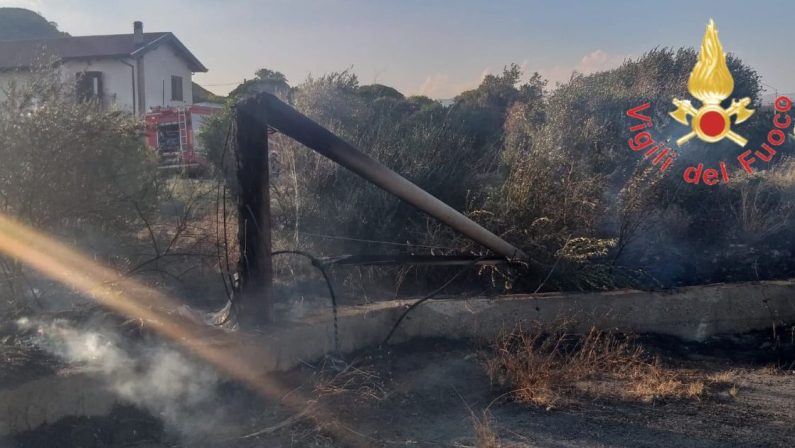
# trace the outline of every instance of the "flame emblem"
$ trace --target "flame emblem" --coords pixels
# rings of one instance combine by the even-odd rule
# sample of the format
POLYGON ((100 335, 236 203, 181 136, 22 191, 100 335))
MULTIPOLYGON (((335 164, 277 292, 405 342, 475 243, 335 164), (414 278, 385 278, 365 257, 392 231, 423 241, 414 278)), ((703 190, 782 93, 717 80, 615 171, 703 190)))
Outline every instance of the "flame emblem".
POLYGON ((726 63, 726 57, 718 37, 718 32, 714 22, 711 18, 701 45, 697 62, 689 77, 688 87, 689 93, 703 104, 699 109, 695 108, 689 100, 674 99, 673 104, 678 108, 669 114, 677 121, 686 125, 691 125, 692 131, 676 141, 680 147, 696 136, 703 141, 712 143, 728 138, 743 148, 748 140, 731 130, 731 117, 735 116, 735 124, 743 123, 755 112, 747 107, 751 101, 748 97, 737 100, 732 100, 732 104, 726 109, 720 106, 721 102, 730 96, 734 88, 734 81, 726 63), (688 123, 688 117, 692 118, 688 123))

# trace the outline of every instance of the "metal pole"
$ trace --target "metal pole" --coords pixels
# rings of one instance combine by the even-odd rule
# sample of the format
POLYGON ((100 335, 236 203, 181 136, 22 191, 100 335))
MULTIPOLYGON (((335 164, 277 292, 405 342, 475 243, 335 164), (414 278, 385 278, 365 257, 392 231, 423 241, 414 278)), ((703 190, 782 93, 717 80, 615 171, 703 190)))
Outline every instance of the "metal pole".
POLYGON ((270 321, 272 317, 272 278, 269 164, 267 125, 267 116, 263 114, 263 106, 256 98, 240 104, 235 108, 237 176, 239 187, 238 209, 239 215, 239 240, 240 256, 238 273, 240 273, 239 298, 236 303, 239 323, 253 325, 270 321))
POLYGON ((266 112, 269 125, 290 137, 345 167, 377 186, 411 204, 497 254, 510 258, 527 259, 527 255, 520 250, 401 176, 355 148, 320 125, 298 112, 269 93, 260 93, 255 99, 263 106, 257 109, 260 118, 264 119, 266 112))

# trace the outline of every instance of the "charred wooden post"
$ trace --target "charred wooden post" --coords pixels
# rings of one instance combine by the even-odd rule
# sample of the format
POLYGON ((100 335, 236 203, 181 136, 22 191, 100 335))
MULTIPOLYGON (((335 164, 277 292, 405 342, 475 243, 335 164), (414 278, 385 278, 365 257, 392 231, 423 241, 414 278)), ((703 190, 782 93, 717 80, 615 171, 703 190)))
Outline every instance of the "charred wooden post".
POLYGON ((238 201, 239 231, 238 235, 240 254, 238 269, 239 277, 238 297, 235 303, 239 323, 249 326, 270 322, 272 318, 272 288, 271 225, 269 183, 269 161, 266 105, 256 97, 237 104, 235 111, 235 127, 236 169, 239 192, 238 201))

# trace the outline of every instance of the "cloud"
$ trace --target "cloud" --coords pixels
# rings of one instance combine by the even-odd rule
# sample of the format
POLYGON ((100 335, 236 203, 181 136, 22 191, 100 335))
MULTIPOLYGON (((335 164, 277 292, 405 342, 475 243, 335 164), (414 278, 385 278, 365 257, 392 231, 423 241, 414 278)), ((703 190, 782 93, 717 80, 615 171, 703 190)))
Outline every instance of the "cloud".
POLYGON ((564 83, 569 81, 573 73, 576 69, 569 67, 565 67, 558 65, 552 66, 554 67, 539 70, 539 73, 550 82, 551 86, 557 83, 564 83))
POLYGON ((487 75, 491 73, 491 69, 487 67, 481 73, 477 79, 466 80, 456 82, 451 80, 449 75, 444 73, 438 73, 427 76, 417 90, 417 94, 426 96, 437 99, 451 99, 464 91, 473 89, 477 87, 487 75))
POLYGON ((438 73, 427 77, 420 86, 418 90, 418 94, 436 98, 442 91, 446 90, 449 83, 449 75, 438 73))
POLYGON ((584 74, 589 74, 614 68, 618 66, 632 55, 617 54, 611 54, 601 49, 596 49, 582 57, 577 65, 573 67, 566 67, 558 65, 540 71, 540 73, 552 83, 560 82, 561 83, 569 81, 574 71, 584 74))
MULTIPOLYGON (((597 49, 582 56, 577 64, 572 66, 555 65, 549 68, 538 70, 543 77, 550 81, 551 85, 568 82, 575 71, 584 74, 589 74, 614 68, 620 65, 626 59, 631 55, 617 54, 611 54, 601 49, 597 49)), ((439 99, 450 99, 464 91, 476 88, 482 81, 484 77, 492 72, 490 68, 485 68, 477 79, 458 81, 453 81, 448 73, 436 73, 427 76, 417 90, 417 94, 439 99)), ((532 74, 533 71, 529 60, 524 60, 519 65, 525 76, 532 74)))
POLYGON ((581 60, 577 70, 582 73, 588 74, 613 68, 621 64, 627 57, 626 55, 611 55, 600 49, 598 49, 584 56, 581 60))
POLYGON ((41 0, 12 0, 10 1, 4 1, 2 5, 4 7, 15 7, 29 9, 34 11, 38 11, 42 7, 44 2, 41 0))

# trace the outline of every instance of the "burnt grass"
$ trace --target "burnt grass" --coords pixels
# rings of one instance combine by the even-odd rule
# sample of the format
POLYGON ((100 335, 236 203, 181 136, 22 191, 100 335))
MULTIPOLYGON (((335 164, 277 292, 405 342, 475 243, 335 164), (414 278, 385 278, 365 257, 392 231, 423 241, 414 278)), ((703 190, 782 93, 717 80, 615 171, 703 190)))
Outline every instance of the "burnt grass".
POLYGON ((310 391, 340 420, 334 424, 306 416, 258 436, 242 439, 238 436, 277 426, 295 416, 297 411, 284 409, 277 400, 266 402, 252 398, 244 389, 228 383, 221 388, 230 401, 239 401, 234 417, 226 420, 237 425, 215 440, 210 436, 188 441, 168 428, 156 417, 133 407, 118 407, 106 417, 70 417, 0 441, 0 447, 120 447, 231 446, 236 447, 343 446, 329 425, 337 425, 361 441, 361 446, 477 446, 472 417, 487 415, 495 438, 502 447, 675 447, 792 447, 795 440, 795 327, 779 326, 773 331, 762 331, 693 343, 662 335, 637 335, 637 341, 650 353, 659 357, 668 366, 702 372, 704 377, 731 370, 737 393, 730 395, 725 387, 710 388, 700 399, 639 402, 588 397, 565 408, 549 410, 512 400, 508 391, 492 384, 482 364, 489 345, 478 341, 424 339, 360 352, 344 357, 350 369, 340 369, 340 362, 316 362, 273 376, 288 386, 310 391))
POLYGON ((101 417, 66 417, 52 424, 45 425, 36 430, 20 433, 7 440, 5 445, 0 439, 0 446, 12 446, 22 448, 65 448, 78 447, 93 448, 139 446, 164 446, 168 438, 164 429, 163 423, 153 416, 144 411, 132 406, 116 406, 109 415, 101 417))
POLYGON ((641 335, 638 340, 643 345, 672 360, 688 360, 695 361, 702 360, 731 363, 734 367, 771 367, 786 370, 795 370, 795 325, 778 325, 775 329, 751 332, 739 335, 710 338, 703 342, 684 341, 675 337, 660 335, 641 335))

